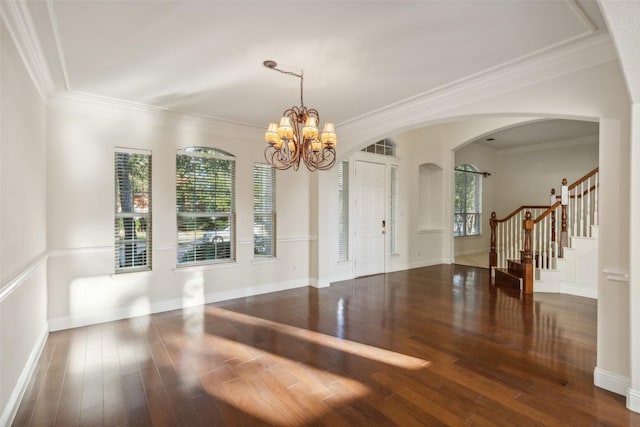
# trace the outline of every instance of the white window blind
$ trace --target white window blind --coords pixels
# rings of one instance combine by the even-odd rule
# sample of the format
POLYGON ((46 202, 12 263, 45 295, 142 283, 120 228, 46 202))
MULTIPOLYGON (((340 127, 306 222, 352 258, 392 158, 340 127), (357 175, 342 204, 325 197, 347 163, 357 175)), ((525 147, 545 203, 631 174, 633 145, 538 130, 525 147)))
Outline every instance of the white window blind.
POLYGON ((235 157, 223 151, 206 147, 189 147, 178 151, 176 159, 176 194, 178 249, 177 254, 177 265, 201 264, 233 261, 235 257, 235 157))
POLYGON ((338 188, 339 192, 338 203, 339 220, 338 229, 339 236, 338 237, 338 261, 344 261, 348 260, 349 244, 349 163, 346 161, 341 161, 338 165, 338 188))
POLYGON ((253 169, 254 213, 253 235, 254 239, 254 255, 260 257, 275 257, 275 237, 276 223, 275 200, 275 168, 269 165, 263 164, 255 164, 253 169))
POLYGON ((390 253, 394 254, 398 253, 398 203, 399 197, 398 174, 398 166, 392 166, 390 171, 391 173, 390 182, 391 186, 390 191, 390 226, 389 230, 390 248, 390 253))
POLYGON ((115 153, 115 261, 115 273, 121 273, 151 269, 152 228, 151 213, 152 200, 151 181, 152 166, 151 153, 134 150, 118 149, 115 153))

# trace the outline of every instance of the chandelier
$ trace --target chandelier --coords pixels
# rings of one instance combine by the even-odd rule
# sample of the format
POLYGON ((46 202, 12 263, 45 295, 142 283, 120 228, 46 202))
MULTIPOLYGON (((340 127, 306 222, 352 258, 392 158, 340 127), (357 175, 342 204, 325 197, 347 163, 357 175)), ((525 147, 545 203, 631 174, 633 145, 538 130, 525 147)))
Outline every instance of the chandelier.
POLYGON ((266 67, 282 73, 300 78, 300 106, 294 106, 284 111, 279 123, 271 122, 265 134, 265 140, 268 145, 265 151, 265 158, 267 162, 279 170, 285 170, 291 168, 298 170, 301 159, 309 171, 330 169, 336 162, 336 147, 337 139, 333 123, 325 123, 323 131, 318 139, 318 125, 320 120, 318 111, 314 109, 308 109, 303 103, 303 71, 299 74, 279 69, 275 61, 267 60, 262 64, 266 67))

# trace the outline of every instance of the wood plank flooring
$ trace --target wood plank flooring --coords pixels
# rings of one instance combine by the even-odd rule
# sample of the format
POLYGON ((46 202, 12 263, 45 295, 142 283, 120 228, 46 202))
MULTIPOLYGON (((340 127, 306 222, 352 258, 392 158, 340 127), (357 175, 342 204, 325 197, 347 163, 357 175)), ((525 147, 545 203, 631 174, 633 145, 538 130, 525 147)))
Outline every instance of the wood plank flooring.
POLYGON ((35 374, 16 415, 15 426, 254 426, 356 425, 446 426, 640 426, 640 415, 626 410, 624 398, 593 386, 593 371, 596 361, 596 301, 565 295, 542 294, 524 298, 518 293, 489 286, 488 270, 457 265, 441 265, 335 283, 325 289, 303 288, 53 333, 49 337, 35 374))

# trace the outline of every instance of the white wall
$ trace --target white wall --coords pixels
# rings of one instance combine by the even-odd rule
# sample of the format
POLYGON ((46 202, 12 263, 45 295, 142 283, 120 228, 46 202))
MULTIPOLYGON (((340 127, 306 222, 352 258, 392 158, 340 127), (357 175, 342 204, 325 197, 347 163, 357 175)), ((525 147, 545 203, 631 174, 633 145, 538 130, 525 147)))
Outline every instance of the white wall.
POLYGON ((47 334, 46 313, 46 267, 46 215, 47 203, 45 179, 46 161, 45 129, 46 125, 44 103, 28 74, 4 23, 0 21, 0 138, 0 425, 6 425, 11 421, 29 379, 32 367, 38 357, 47 334))
POLYGON ((498 150, 496 160, 495 178, 496 182, 503 183, 497 193, 494 208, 499 219, 504 217, 521 205, 548 205, 551 188, 555 188, 556 194, 560 195, 562 179, 566 177, 569 184, 574 182, 598 166, 599 147, 598 142, 598 135, 578 139, 555 141, 526 147, 498 150))
POLYGON ((631 126, 632 132, 630 161, 631 165, 630 230, 630 251, 631 267, 630 271, 620 270, 611 272, 611 276, 616 278, 624 285, 630 286, 629 308, 631 317, 630 321, 631 325, 630 336, 632 348, 631 353, 631 364, 632 380, 627 393, 627 407, 640 413, 640 264, 638 260, 640 256, 640 229, 638 219, 640 215, 640 174, 639 170, 640 160, 640 64, 637 52, 638 40, 640 40, 640 3, 629 1, 609 1, 599 0, 598 4, 615 42, 633 104, 631 126))
POLYGON ((50 203, 47 221, 50 254, 49 265, 49 321, 52 330, 138 315, 197 304, 310 284, 310 242, 315 241, 310 228, 310 173, 305 170, 276 173, 278 235, 276 259, 255 261, 253 257, 253 210, 252 170, 254 162, 263 162, 262 130, 228 123, 185 117, 153 109, 71 95, 60 95, 50 99, 49 107, 47 191, 50 203), (198 145, 219 148, 236 156, 237 261, 213 266, 176 267, 175 160, 177 148, 198 145), (153 158, 153 247, 152 272, 114 274, 114 173, 113 159, 115 146, 151 150, 153 158))

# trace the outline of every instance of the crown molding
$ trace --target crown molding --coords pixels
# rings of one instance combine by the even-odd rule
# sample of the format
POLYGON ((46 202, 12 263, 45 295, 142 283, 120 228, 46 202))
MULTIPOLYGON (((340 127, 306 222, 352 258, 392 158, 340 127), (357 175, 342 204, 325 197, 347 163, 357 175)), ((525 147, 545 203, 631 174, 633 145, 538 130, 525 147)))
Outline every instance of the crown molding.
POLYGON ((349 141, 349 145, 387 136, 391 133, 399 133, 425 124, 426 118, 431 117, 432 121, 442 119, 443 113, 457 107, 481 101, 499 94, 512 91, 544 81, 617 60, 617 56, 609 35, 604 32, 574 40, 567 43, 485 71, 417 95, 346 121, 339 124, 342 141, 349 141))
POLYGON ((263 132, 263 127, 257 125, 195 114, 177 112, 173 110, 140 103, 74 91, 54 92, 49 98, 49 108, 55 110, 72 111, 84 114, 96 115, 119 119, 158 125, 167 125, 175 127, 188 128, 237 136, 249 136, 254 139, 257 132, 263 132))
POLYGON ((53 92, 54 88, 54 84, 31 18, 26 2, 22 0, 4 0, 0 2, 0 14, 9 32, 29 74, 33 81, 42 99, 46 102, 49 94, 53 92))

